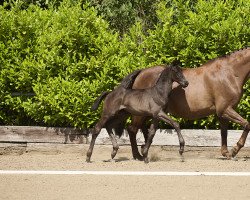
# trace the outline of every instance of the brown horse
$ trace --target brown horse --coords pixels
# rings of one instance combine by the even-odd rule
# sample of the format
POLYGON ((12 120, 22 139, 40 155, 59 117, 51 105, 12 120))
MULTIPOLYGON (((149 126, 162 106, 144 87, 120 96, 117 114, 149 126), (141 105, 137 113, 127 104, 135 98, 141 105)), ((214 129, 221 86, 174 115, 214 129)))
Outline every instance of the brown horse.
MULTIPOLYGON (((120 122, 124 122, 130 114, 140 116, 144 116, 153 118, 153 121, 151 125, 149 135, 145 146, 143 150, 143 156, 146 163, 148 162, 148 151, 155 133, 159 119, 173 126, 177 132, 180 144, 180 154, 182 154, 184 150, 184 140, 181 134, 180 130, 179 125, 168 116, 167 115, 164 110, 166 110, 168 103, 168 98, 171 91, 172 87, 174 81, 178 82, 182 87, 187 87, 188 83, 183 75, 182 70, 178 65, 171 65, 165 67, 156 83, 153 87, 145 89, 126 89, 122 84, 115 89, 111 93, 107 92, 103 93, 97 99, 92 107, 92 110, 95 110, 98 106, 100 104, 101 100, 105 98, 102 115, 100 119, 97 123, 92 131, 92 138, 89 149, 87 153, 86 161, 89 162, 91 157, 96 139, 102 128, 106 128, 112 142, 113 146, 113 151, 111 155, 112 160, 115 156, 119 147, 114 136, 112 129, 116 127, 120 122)), ((136 72, 135 76, 138 74, 136 72)), ((125 78, 126 80, 130 78, 125 78)))
MULTIPOLYGON (((250 123, 239 115, 235 110, 243 94, 243 86, 250 77, 250 47, 245 48, 224 56, 216 58, 197 68, 187 68, 182 71, 189 84, 188 88, 183 89, 175 84, 169 98, 168 111, 174 116, 192 120, 193 119, 198 119, 209 115, 216 114, 219 120, 221 129, 221 151, 222 155, 228 158, 234 157, 244 145, 250 129, 250 123), (231 152, 228 151, 227 144, 227 134, 229 120, 241 125, 244 130, 237 144, 232 148, 231 152)), ((163 69, 163 66, 156 66, 145 69, 137 76, 133 85, 133 89, 142 89, 152 87, 155 83, 163 69)), ((144 127, 145 117, 133 116, 132 119, 132 123, 128 130, 130 138, 133 156, 136 159, 142 159, 141 155, 139 154, 136 139, 136 134, 139 128, 141 128, 145 137, 147 137, 147 133, 144 127)))

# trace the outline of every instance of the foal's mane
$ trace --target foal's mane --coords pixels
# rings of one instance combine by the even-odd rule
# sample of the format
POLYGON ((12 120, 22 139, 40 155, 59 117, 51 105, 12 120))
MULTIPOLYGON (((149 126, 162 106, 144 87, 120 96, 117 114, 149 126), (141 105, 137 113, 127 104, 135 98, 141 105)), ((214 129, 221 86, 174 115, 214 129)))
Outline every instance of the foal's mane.
POLYGON ((154 85, 158 84, 159 81, 163 75, 163 74, 166 70, 169 71, 170 69, 170 65, 164 65, 164 69, 165 68, 160 74, 155 84, 154 85))

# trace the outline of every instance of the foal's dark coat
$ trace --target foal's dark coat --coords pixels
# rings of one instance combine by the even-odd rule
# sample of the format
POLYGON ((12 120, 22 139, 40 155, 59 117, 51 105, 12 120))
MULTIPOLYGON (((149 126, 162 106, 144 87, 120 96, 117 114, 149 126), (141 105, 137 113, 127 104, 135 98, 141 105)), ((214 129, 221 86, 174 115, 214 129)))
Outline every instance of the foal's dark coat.
POLYGON ((117 152, 118 148, 119 148, 111 128, 117 127, 117 123, 123 123, 130 113, 131 114, 139 116, 148 116, 153 118, 148 137, 146 144, 143 150, 144 161, 148 163, 148 150, 152 142, 153 137, 155 133, 158 120, 162 120, 167 123, 173 126, 176 130, 179 138, 180 146, 180 154, 182 154, 184 149, 184 140, 180 132, 179 125, 166 115, 166 113, 162 110, 166 110, 168 99, 169 94, 172 89, 172 85, 174 81, 178 82, 182 87, 186 87, 188 83, 184 77, 181 69, 179 66, 171 65, 163 70, 157 82, 154 87, 146 89, 139 90, 129 89, 125 89, 122 85, 117 87, 116 89, 109 94, 104 92, 96 101, 92 107, 93 110, 97 108, 101 100, 107 96, 104 102, 103 112, 101 118, 94 128, 92 132, 92 138, 89 149, 87 153, 86 161, 89 162, 91 157, 95 141, 101 129, 101 128, 105 127, 111 139, 113 146, 113 151, 111 155, 112 159, 113 159, 117 152))

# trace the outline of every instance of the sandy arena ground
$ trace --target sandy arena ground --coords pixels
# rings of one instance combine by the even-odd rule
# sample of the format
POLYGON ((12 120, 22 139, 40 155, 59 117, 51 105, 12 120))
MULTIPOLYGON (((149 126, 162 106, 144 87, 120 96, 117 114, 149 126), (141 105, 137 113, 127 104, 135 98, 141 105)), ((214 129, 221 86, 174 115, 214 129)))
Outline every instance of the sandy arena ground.
MULTIPOLYGON (((228 200, 233 199, 250 200, 250 176, 161 176, 128 176, 106 175, 6 175, 0 174, 0 199, 17 200, 32 199, 67 199, 71 200, 76 199, 148 199, 182 199, 201 200, 211 199, 228 200)), ((216 147, 203 148, 199 147, 186 147, 184 155, 184 161, 178 154, 178 147, 167 147, 153 146, 150 150, 149 155, 151 162, 148 164, 138 161, 132 160, 130 147, 126 146, 121 146, 116 157, 116 162, 110 162, 111 146, 96 145, 92 157, 92 163, 85 163, 85 156, 88 145, 76 146, 65 146, 60 147, 56 146, 53 151, 42 148, 38 150, 30 149, 25 152, 15 149, 0 151, 0 170, 87 170, 110 171, 166 171, 205 172, 210 171, 225 172, 250 172, 250 148, 243 148, 237 157, 237 160, 226 160, 220 156, 220 149, 216 147)))

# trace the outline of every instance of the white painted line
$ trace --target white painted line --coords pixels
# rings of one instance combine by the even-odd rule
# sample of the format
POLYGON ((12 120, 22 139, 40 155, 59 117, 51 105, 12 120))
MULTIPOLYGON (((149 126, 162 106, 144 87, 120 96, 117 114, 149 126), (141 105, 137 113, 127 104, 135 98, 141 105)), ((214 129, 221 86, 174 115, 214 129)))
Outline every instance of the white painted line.
POLYGON ((25 171, 21 170, 0 170, 0 175, 110 175, 131 176, 250 176, 250 172, 188 172, 168 171, 41 171, 29 170, 25 171))

